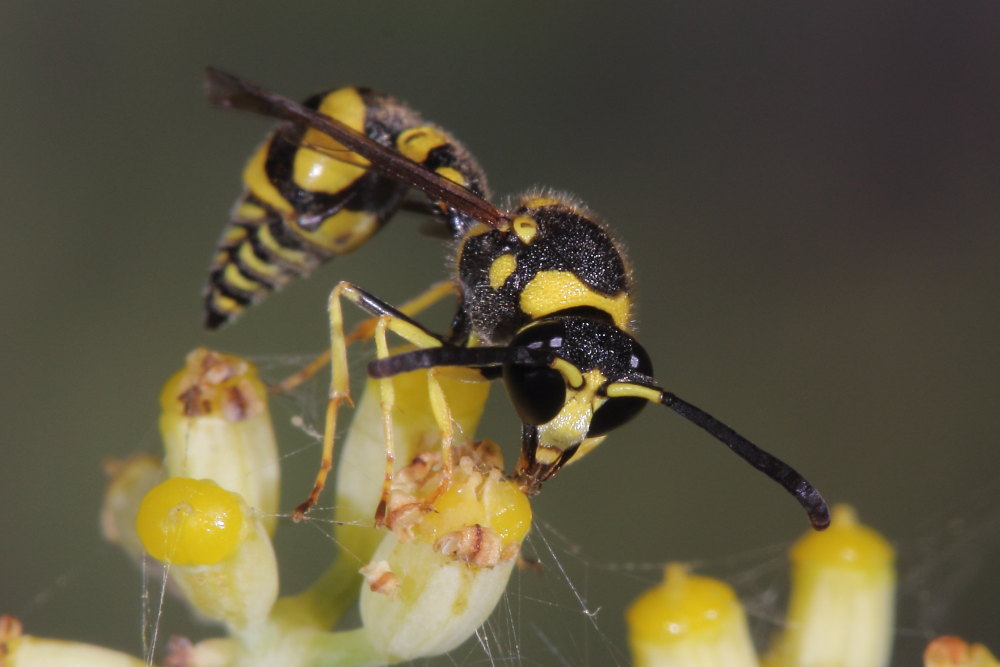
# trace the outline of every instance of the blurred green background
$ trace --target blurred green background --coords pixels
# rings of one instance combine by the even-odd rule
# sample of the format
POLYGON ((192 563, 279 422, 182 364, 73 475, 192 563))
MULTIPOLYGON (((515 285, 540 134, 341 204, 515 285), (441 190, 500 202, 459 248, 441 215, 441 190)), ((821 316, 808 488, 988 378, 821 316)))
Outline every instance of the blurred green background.
MULTIPOLYGON (((158 449, 156 399, 160 386, 193 346, 208 345, 258 358, 280 376, 275 358, 319 352, 326 337, 325 296, 336 280, 347 278, 394 302, 444 274, 441 243, 417 236, 418 219, 404 216, 368 246, 282 293, 219 334, 202 331, 199 294, 212 249, 239 188, 241 164, 267 129, 266 121, 205 107, 200 68, 213 63, 295 98, 344 82, 364 83, 392 92, 453 132, 479 157, 499 195, 543 183, 578 194, 619 231, 630 247, 640 291, 640 334, 666 387, 717 415, 806 474, 831 501, 849 501, 899 548, 902 583, 896 664, 912 664, 928 636, 948 632, 1000 646, 998 419, 1000 244, 1000 5, 992 0, 880 2, 454 3, 444 2, 0 3, 0 189, 4 233, 0 501, 0 611, 18 614, 31 633, 89 640, 139 652, 141 575, 97 534, 103 459, 158 449)), ((749 600, 757 639, 767 638, 780 620, 785 583, 782 549, 807 526, 795 501, 694 427, 654 407, 550 484, 534 506, 557 559, 535 538, 545 570, 520 574, 484 649, 471 642, 442 664, 627 664, 622 609, 659 574, 647 565, 682 559, 733 581, 749 600)), ((320 530, 285 522, 278 533, 288 591, 297 590, 328 561, 332 546, 320 530)), ((290 509, 307 489, 319 450, 305 434, 285 428, 281 445, 289 457, 284 506, 290 509)), ((484 433, 513 446, 519 428, 500 395, 484 433)), ((162 619, 161 633, 210 634, 172 603, 162 619)), ((317 409, 322 382, 313 400, 284 401, 284 416, 317 409)))

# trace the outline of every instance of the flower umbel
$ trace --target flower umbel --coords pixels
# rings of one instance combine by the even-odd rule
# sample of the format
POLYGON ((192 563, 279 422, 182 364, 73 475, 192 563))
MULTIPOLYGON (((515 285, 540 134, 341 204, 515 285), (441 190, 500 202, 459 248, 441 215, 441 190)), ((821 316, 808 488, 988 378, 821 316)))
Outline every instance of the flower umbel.
POLYGON ((385 530, 371 527, 386 464, 380 391, 369 391, 359 403, 339 471, 335 536, 344 548, 329 572, 305 593, 277 600, 277 566, 270 537, 277 512, 277 453, 267 407, 267 391, 248 362, 199 348, 163 390, 161 426, 166 450, 164 465, 143 458, 117 465, 104 512, 106 532, 123 545, 141 542, 146 552, 164 563, 171 583, 199 614, 225 624, 231 636, 199 642, 171 642, 171 660, 195 667, 202 664, 269 665, 373 665, 444 653, 465 641, 491 612, 503 592, 532 518, 526 497, 503 476, 499 449, 490 442, 472 443, 464 436, 474 430, 486 396, 485 385, 464 372, 439 371, 436 383, 449 403, 456 424, 451 483, 443 483, 440 436, 429 406, 427 373, 415 372, 392 380, 397 405, 391 416, 399 468, 394 476, 385 530), (349 600, 356 600, 363 581, 360 629, 329 630, 349 600), (139 513, 133 525, 122 520, 130 505, 139 513))

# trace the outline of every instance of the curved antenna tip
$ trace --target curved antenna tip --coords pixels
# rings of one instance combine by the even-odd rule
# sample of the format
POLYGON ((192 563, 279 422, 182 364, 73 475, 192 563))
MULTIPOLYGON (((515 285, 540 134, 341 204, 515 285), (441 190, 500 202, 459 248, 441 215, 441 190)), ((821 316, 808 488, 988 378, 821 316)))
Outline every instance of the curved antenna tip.
POLYGON ((827 504, 817 489, 789 465, 755 445, 726 425, 709 414, 669 392, 662 392, 660 402, 680 415, 698 426, 726 445, 735 453, 757 469, 778 483, 796 498, 807 514, 812 527, 817 530, 823 530, 830 525, 830 512, 827 504))

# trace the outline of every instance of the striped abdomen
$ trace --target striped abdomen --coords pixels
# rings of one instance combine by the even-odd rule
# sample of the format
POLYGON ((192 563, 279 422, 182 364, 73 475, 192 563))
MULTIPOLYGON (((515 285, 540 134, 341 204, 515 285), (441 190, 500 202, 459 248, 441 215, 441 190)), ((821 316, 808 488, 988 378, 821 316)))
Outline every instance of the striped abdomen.
MULTIPOLYGON (((243 172, 245 190, 236 203, 218 245, 205 290, 205 324, 215 329, 296 276, 305 276, 331 257, 354 250, 374 235, 399 207, 408 187, 380 174, 366 161, 325 134, 286 122, 273 131, 250 159, 243 172)), ((478 164, 451 136, 428 124, 416 113, 389 96, 364 88, 346 87, 311 97, 305 104, 343 122, 354 129, 484 196, 486 181, 478 164)))

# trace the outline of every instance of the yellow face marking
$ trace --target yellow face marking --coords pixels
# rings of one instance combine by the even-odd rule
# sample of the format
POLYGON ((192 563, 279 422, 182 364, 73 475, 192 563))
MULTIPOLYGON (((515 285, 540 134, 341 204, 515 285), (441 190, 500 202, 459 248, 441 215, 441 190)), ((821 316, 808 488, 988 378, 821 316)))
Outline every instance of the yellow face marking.
POLYGON ((450 139, 439 130, 429 126, 410 128, 401 133, 396 141, 399 152, 415 162, 422 163, 426 160, 430 152, 436 148, 449 143, 450 139))
POLYGON ((226 266, 223 272, 223 278, 224 282, 233 287, 242 291, 249 292, 253 292, 258 291, 261 287, 261 283, 255 280, 250 279, 243 275, 235 264, 231 263, 226 266))
POLYGON ((505 283, 507 279, 516 269, 517 264, 516 259, 513 254, 504 254, 494 260, 489 269, 489 279, 491 287, 495 290, 499 290, 505 283))
POLYGON ((266 173, 265 168, 267 153, 270 143, 270 139, 260 146, 248 162, 244 169, 243 178, 247 188, 259 199, 283 214, 293 214, 293 207, 280 193, 271 182, 266 173))
POLYGON ((556 463, 562 453, 562 448, 551 446, 539 445, 535 452, 535 459, 540 464, 547 465, 551 465, 556 463))
POLYGON ((519 304, 522 311, 531 317, 536 318, 565 309, 576 307, 593 307, 609 314, 619 328, 628 331, 630 322, 630 301, 628 295, 623 292, 613 297, 606 296, 585 285, 577 276, 567 271, 539 271, 525 287, 522 291, 519 304))
MULTIPOLYGON (((299 187, 315 192, 336 193, 348 187, 364 174, 370 162, 347 149, 340 143, 320 131, 310 128, 303 135, 303 144, 320 147, 326 151, 322 152, 303 147, 296 152, 293 162, 292 178, 299 187)), ((360 133, 364 133, 364 124, 366 109, 363 99, 355 88, 343 88, 326 95, 319 105, 319 111, 339 120, 360 133)))
POLYGON ((349 252, 368 240, 377 229, 376 218, 372 213, 365 211, 356 211, 342 210, 334 215, 327 218, 314 230, 308 231, 295 224, 291 225, 295 232, 305 240, 324 249, 339 253, 349 252))
POLYGON ((525 215, 516 217, 513 221, 513 229, 519 240, 525 244, 530 244, 537 232, 537 223, 532 217, 525 215))
POLYGON ((567 388, 565 403, 556 417, 549 422, 538 427, 539 443, 544 446, 564 450, 574 444, 582 442, 588 433, 593 413, 608 399, 598 395, 598 390, 606 381, 605 376, 596 368, 582 374, 582 386, 578 389, 567 388))
POLYGON ((577 367, 564 359, 556 357, 550 365, 550 367, 560 372, 566 381, 568 386, 572 389, 578 390, 583 388, 585 383, 583 375, 577 367))
POLYGON ((451 167, 439 167, 434 171, 439 175, 455 183, 464 187, 467 185, 465 178, 459 171, 451 167))

